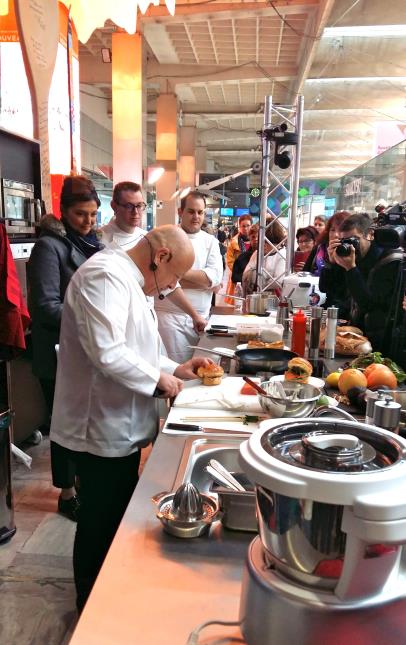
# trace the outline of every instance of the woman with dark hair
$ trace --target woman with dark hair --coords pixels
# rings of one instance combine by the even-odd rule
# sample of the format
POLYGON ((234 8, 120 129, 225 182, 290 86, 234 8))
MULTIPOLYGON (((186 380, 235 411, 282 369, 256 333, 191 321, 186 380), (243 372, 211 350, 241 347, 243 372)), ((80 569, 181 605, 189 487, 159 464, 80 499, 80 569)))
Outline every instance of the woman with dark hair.
POLYGON ((312 226, 297 229, 296 237, 298 248, 294 255, 293 272, 299 272, 304 270, 304 266, 306 261, 315 247, 318 236, 317 230, 312 226))
POLYGON ((320 236, 324 233, 327 223, 327 218, 323 215, 319 215, 317 216, 316 216, 313 223, 313 227, 317 230, 318 235, 320 236))
POLYGON ((342 223, 350 214, 348 211, 337 211, 327 222, 326 226, 324 231, 318 239, 317 245, 311 252, 304 265, 304 271, 310 272, 314 275, 320 275, 321 270, 323 269, 328 258, 327 248, 329 243, 329 240, 336 237, 342 223))
MULTIPOLYGON (((229 276, 227 288, 227 295, 234 295, 235 291, 235 284, 232 280, 232 272, 234 263, 238 256, 248 250, 250 245, 249 235, 249 231, 252 224, 252 217, 248 214, 244 214, 239 218, 238 225, 238 233, 233 236, 227 248, 226 257, 226 264, 229 270, 229 276)), ((225 302, 229 304, 235 304, 235 301, 231 298, 225 297, 225 302)))
MULTIPOLYGON (((264 251, 265 255, 263 267, 266 280, 265 290, 278 290, 279 285, 274 283, 274 279, 279 279, 283 276, 285 268, 286 254, 285 244, 286 236, 286 231, 275 217, 267 226, 265 230, 265 238, 264 251)), ((243 273, 242 282, 243 292, 244 296, 253 293, 257 290, 257 249, 252 255, 243 273)))
MULTIPOLYGON (((29 290, 28 295, 29 310, 32 320, 33 372, 39 378, 49 412, 51 416, 54 396, 57 360, 54 346, 59 343, 59 337, 64 296, 71 277, 81 264, 103 247, 93 231, 100 202, 93 183, 84 176, 67 176, 64 181, 60 198, 61 220, 52 215, 45 215, 40 222, 40 236, 35 244, 27 266, 29 290)), ((72 452, 51 441, 51 464, 53 485, 61 490, 58 505, 59 512, 75 521, 79 504, 75 488, 75 466, 72 452)))

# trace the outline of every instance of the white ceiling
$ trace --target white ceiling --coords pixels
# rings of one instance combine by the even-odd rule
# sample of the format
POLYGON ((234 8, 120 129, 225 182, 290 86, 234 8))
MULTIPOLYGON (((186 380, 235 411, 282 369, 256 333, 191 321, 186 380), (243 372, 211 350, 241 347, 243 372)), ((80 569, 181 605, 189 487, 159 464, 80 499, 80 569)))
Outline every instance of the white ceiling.
MULTIPOLYGON (((186 2, 179 1, 174 18, 169 16, 163 6, 151 8, 144 18, 139 19, 148 54, 147 77, 150 144, 153 144, 155 100, 160 91, 174 91, 178 97, 184 125, 196 125, 198 143, 207 147, 207 157, 214 161, 219 171, 233 172, 248 166, 259 157, 257 132, 262 126, 264 96, 272 95, 274 103, 293 104, 298 93, 303 93, 305 106, 301 170, 302 177, 336 179, 372 157, 376 123, 384 121, 401 121, 406 125, 406 57, 405 34, 373 36, 342 35, 323 36, 324 27, 404 25, 406 21, 406 0, 276 0, 272 3, 259 1, 225 1, 217 0, 186 2)), ((110 46, 112 24, 95 32, 86 45, 80 47, 81 82, 102 88, 110 96, 109 66, 100 63, 100 46, 110 46)))

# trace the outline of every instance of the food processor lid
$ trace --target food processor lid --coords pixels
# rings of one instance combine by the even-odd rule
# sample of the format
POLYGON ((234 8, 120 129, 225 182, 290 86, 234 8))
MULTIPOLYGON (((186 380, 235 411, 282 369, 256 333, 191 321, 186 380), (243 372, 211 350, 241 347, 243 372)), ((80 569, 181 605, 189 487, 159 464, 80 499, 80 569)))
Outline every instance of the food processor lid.
POLYGON ((316 470, 332 473, 375 471, 392 466, 399 461, 402 453, 394 442, 379 434, 373 435, 362 430, 361 424, 353 423, 350 427, 341 420, 328 421, 320 420, 316 421, 312 419, 305 423, 301 423, 299 427, 294 423, 289 423, 279 428, 275 431, 267 431, 262 437, 262 448, 274 458, 301 468, 316 470))
MULTIPOLYGON (((255 483, 283 495, 334 504, 353 505, 358 497, 368 497, 367 504, 371 503, 371 495, 385 493, 389 496, 401 487, 406 488, 406 440, 374 426, 333 418, 320 418, 287 420, 281 419, 263 422, 259 430, 240 446, 240 462, 247 476, 255 483)), ((393 517, 398 516, 398 512, 393 507, 388 514, 393 517)), ((404 510, 400 514, 406 517, 406 505, 404 510)))

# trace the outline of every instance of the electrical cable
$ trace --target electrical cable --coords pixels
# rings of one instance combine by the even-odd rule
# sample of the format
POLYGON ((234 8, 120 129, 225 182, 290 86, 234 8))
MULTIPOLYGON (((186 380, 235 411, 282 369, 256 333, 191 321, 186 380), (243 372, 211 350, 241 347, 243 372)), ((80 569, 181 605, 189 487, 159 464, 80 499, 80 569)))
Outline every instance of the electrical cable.
MULTIPOLYGON (((211 621, 207 621, 197 626, 189 635, 186 645, 198 645, 199 636, 201 631, 205 628, 212 625, 231 626, 240 626, 242 621, 229 621, 231 622, 216 620, 211 621)), ((244 643, 243 639, 237 638, 231 638, 236 642, 244 643)), ((230 637, 228 640, 231 641, 230 637)))

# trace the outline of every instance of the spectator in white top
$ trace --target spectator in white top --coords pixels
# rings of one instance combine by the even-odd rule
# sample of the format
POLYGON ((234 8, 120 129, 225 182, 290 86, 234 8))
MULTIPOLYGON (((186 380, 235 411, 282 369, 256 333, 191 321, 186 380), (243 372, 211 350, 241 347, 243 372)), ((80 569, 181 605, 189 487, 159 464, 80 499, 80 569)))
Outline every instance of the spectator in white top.
POLYGON ((181 289, 177 288, 164 299, 155 298, 155 309, 158 316, 159 331, 170 359, 182 362, 188 360, 194 351, 187 346, 197 344, 199 337, 199 331, 203 331, 205 324, 210 312, 211 302, 213 293, 219 290, 223 273, 223 266, 217 238, 201 230, 204 220, 206 203, 205 196, 197 191, 193 191, 181 200, 179 212, 181 228, 185 231, 194 248, 195 260, 190 270, 185 273, 180 283, 181 289), (184 301, 189 302, 192 309, 196 311, 200 318, 194 318, 185 313, 184 301))
POLYGON ((107 225, 102 227, 102 241, 105 246, 109 247, 117 245, 126 251, 134 247, 147 232, 140 227, 142 216, 146 209, 146 205, 142 191, 141 186, 135 182, 125 181, 116 184, 114 187, 111 207, 114 212, 114 216, 107 225))

